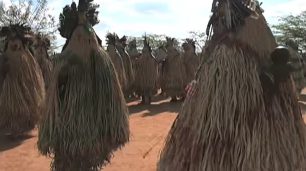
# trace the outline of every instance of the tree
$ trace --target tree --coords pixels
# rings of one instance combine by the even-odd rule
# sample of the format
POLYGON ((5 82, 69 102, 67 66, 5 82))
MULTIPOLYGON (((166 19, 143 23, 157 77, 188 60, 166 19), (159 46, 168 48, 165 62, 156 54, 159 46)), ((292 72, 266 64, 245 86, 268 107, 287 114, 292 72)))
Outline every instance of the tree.
POLYGON ((296 43, 298 44, 300 49, 304 52, 306 51, 306 11, 304 11, 298 15, 294 16, 295 15, 290 15, 283 17, 280 18, 280 23, 276 25, 272 26, 273 30, 278 42, 281 44, 285 44, 287 40, 291 39, 296 43))
POLYGON ((136 39, 137 47, 142 49, 143 45, 144 36, 146 36, 148 41, 150 45, 153 50, 158 48, 160 46, 165 44, 166 42, 166 35, 151 34, 147 34, 142 37, 129 37, 129 41, 134 40, 132 39, 136 39))
POLYGON ((165 45, 166 41, 166 35, 151 34, 147 34, 149 35, 146 35, 149 42, 153 50, 154 49, 155 49, 162 45, 165 45))
POLYGON ((31 27, 31 28, 34 33, 38 33, 43 34, 49 36, 52 43, 52 46, 54 46, 55 33, 57 30, 54 17, 50 14, 48 13, 47 0, 35 0, 37 1, 29 0, 11 0, 9 5, 3 3, 3 2, 4 1, 0 2, 0 27, 9 25, 10 24, 25 24, 31 27))

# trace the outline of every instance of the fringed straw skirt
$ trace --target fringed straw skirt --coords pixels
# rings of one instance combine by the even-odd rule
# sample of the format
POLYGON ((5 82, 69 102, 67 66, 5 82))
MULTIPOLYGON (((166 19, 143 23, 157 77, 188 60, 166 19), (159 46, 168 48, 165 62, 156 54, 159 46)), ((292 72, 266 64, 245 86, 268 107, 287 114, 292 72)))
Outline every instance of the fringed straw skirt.
POLYGON ((277 171, 305 171, 306 155, 305 127, 291 83, 287 82, 280 85, 279 93, 272 97, 268 101, 264 93, 259 75, 259 69, 255 54, 245 49, 240 48, 239 45, 231 47, 221 44, 214 48, 210 56, 210 60, 203 64, 198 74, 196 92, 194 96, 186 100, 182 108, 171 129, 167 139, 158 164, 158 171, 277 171))
POLYGON ((89 57, 80 57, 68 52, 63 54, 58 60, 55 67, 53 78, 47 93, 47 103, 42 121, 39 128, 39 133, 38 148, 43 155, 54 154, 53 170, 97 170, 109 162, 110 158, 115 150, 122 147, 129 139, 128 110, 117 77, 116 72, 110 59, 107 53, 103 51, 92 52, 89 57))
POLYGON ((3 67, 7 69, 8 72, 2 73, 4 79, 1 86, 0 103, 0 126, 1 132, 8 134, 16 135, 24 133, 34 128, 37 123, 41 113, 41 108, 44 102, 45 93, 45 89, 44 84, 42 73, 38 64, 31 54, 25 52, 24 54, 12 53, 14 55, 6 56, 1 56, 2 58, 6 58, 7 62, 3 64, 3 67))

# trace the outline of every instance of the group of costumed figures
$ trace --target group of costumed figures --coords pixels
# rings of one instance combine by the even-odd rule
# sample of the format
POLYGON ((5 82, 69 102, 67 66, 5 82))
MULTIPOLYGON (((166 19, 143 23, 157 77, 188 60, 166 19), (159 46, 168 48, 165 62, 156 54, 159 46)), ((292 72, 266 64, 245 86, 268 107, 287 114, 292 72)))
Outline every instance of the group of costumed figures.
POLYGON ((119 39, 118 35, 109 33, 107 36, 107 50, 112 60, 118 76, 120 84, 126 98, 136 96, 141 97, 141 103, 146 104, 150 104, 153 96, 157 94, 160 89, 164 96, 171 97, 171 101, 177 101, 180 99, 184 99, 185 95, 185 87, 192 79, 199 64, 200 59, 196 53, 195 41, 191 39, 186 39, 182 46, 185 53, 181 53, 175 45, 176 40, 174 38, 166 37, 166 44, 157 48, 154 53, 145 35, 143 42, 144 46, 141 52, 138 51, 135 39, 127 43, 126 35, 119 39))
POLYGON ((188 39, 183 45, 186 54, 184 59, 174 46, 174 39, 168 37, 166 47, 160 47, 160 54, 157 58, 152 55, 152 50, 146 39, 141 53, 137 51, 135 40, 126 48, 127 44, 125 38, 120 39, 114 34, 109 34, 107 51, 103 50, 100 39, 92 27, 99 23, 97 10, 98 6, 90 0, 80 0, 77 6, 75 2, 65 7, 60 15, 60 35, 67 39, 60 55, 51 62, 47 52, 51 42, 42 35, 34 35, 29 27, 19 24, 2 27, 0 33, 6 42, 4 50, 0 57, 0 132, 15 138, 19 135, 25 135, 38 124, 38 138, 37 147, 41 154, 52 157, 51 171, 92 171, 99 170, 109 162, 114 151, 123 147, 129 140, 129 133, 128 111, 124 97, 135 92, 150 102, 152 96, 160 87, 170 98, 185 97, 185 101, 168 135, 157 166, 157 171, 306 171, 306 132, 297 98, 298 85, 294 84, 293 78, 298 79, 302 66, 291 63, 290 58, 297 58, 295 51, 297 47, 289 41, 287 45, 291 47, 278 46, 266 21, 259 3, 253 0, 213 0, 212 15, 207 27, 207 33, 209 40, 206 44, 200 66, 194 71, 198 63, 194 43, 188 39), (183 89, 188 83, 186 95, 183 89))
POLYGON ((92 3, 92 0, 80 0, 78 6, 74 2, 70 5, 65 6, 60 16, 60 26, 59 31, 62 37, 67 39, 60 55, 51 61, 47 55, 47 49, 51 43, 42 36, 34 36, 30 28, 20 24, 16 24, 1 28, 0 35, 6 39, 5 47, 0 59, 0 68, 1 72, 0 81, 1 88, 0 101, 0 127, 1 133, 15 139, 27 133, 38 125, 38 138, 37 147, 41 154, 53 157, 51 170, 58 171, 77 171, 98 170, 110 161, 113 151, 123 146, 129 139, 128 110, 114 66, 108 54, 101 46, 101 41, 94 31, 93 26, 98 23, 98 5, 92 3))

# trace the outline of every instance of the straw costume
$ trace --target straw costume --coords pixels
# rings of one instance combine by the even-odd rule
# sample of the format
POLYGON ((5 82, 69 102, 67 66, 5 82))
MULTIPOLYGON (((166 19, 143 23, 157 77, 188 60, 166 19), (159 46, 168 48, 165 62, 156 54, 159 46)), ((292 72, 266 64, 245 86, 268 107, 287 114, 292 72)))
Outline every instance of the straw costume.
POLYGON ((99 44, 92 26, 98 23, 97 17, 98 13, 96 10, 98 6, 91 3, 92 1, 79 0, 78 8, 74 2, 70 6, 66 6, 60 16, 61 28, 59 29, 62 35, 69 40, 67 45, 63 50, 55 66, 54 71, 47 94, 47 104, 44 110, 44 114, 39 127, 38 146, 39 151, 44 155, 52 155, 53 159, 51 169, 57 171, 79 171, 98 170, 110 161, 113 152, 117 149, 122 147, 129 139, 128 111, 126 105, 118 80, 114 67, 108 54, 103 50, 99 44))
POLYGON ((118 50, 122 58, 122 59, 124 66, 126 76, 127 84, 125 88, 124 93, 126 97, 130 96, 132 93, 132 86, 134 82, 135 78, 135 74, 133 68, 131 58, 128 53, 126 49, 127 45, 127 41, 126 36, 124 36, 120 39, 116 39, 118 40, 116 45, 117 45, 118 50))
POLYGON ((32 55, 29 50, 29 45, 33 40, 33 34, 28 26, 19 24, 15 24, 7 27, 1 27, 0 36, 5 38, 5 45, 4 52, 0 57, 0 110, 0 132, 10 135, 14 137, 32 130, 35 126, 40 116, 40 110, 44 100, 45 94, 44 83, 41 71, 38 64, 32 55))
POLYGON ((48 87, 50 80, 52 68, 52 63, 49 56, 48 51, 48 50, 50 47, 50 41, 48 37, 44 36, 45 35, 37 34, 39 35, 35 35, 33 43, 31 47, 31 49, 33 53, 33 55, 38 63, 42 72, 46 88, 48 87))
POLYGON ((140 58, 142 54, 138 51, 137 46, 137 44, 136 39, 134 39, 128 43, 128 50, 127 50, 129 55, 131 59, 132 66, 133 72, 135 75, 135 79, 130 89, 131 94, 132 92, 132 96, 133 96, 137 95, 136 91, 136 87, 135 87, 137 83, 138 80, 136 78, 137 73, 136 64, 137 59, 139 59, 140 58))
POLYGON ((107 36, 107 42, 108 46, 107 47, 107 51, 114 65, 122 90, 126 90, 125 89, 127 85, 127 80, 124 66, 122 58, 118 50, 117 49, 116 42, 117 36, 114 32, 114 34, 108 33, 107 36))
POLYGON ((177 41, 173 38, 166 37, 167 41, 166 50, 167 48, 167 55, 166 59, 163 63, 162 74, 161 88, 163 92, 164 93, 172 98, 171 101, 175 101, 179 100, 176 98, 184 96, 184 88, 186 84, 186 72, 182 57, 178 50, 175 47, 174 42, 177 41))
POLYGON ((158 171, 283 171, 304 171, 306 155, 305 127, 299 107, 290 75, 292 70, 287 60, 288 56, 288 50, 283 48, 276 48, 276 43, 263 15, 263 11, 257 1, 229 0, 214 0, 212 10, 213 14, 208 25, 208 33, 210 34, 212 25, 213 34, 205 51, 206 57, 198 71, 196 77, 197 82, 194 86, 195 91, 185 102, 170 131, 158 165, 158 171))
POLYGON ((165 73, 163 71, 166 61, 167 57, 167 50, 164 44, 161 45, 157 48, 155 52, 156 56, 156 59, 158 63, 158 84, 157 88, 161 90, 160 95, 164 95, 165 93, 164 94, 161 84, 162 86, 163 79, 163 75, 161 74, 165 73))
POLYGON ((191 82, 194 79, 196 71, 199 65, 199 61, 200 59, 197 55, 195 49, 196 51, 195 41, 194 41, 191 39, 186 39, 182 46, 184 50, 183 59, 186 70, 186 82, 187 84, 191 82))
POLYGON ((132 64, 134 72, 135 74, 135 69, 134 67, 136 59, 140 57, 141 55, 140 51, 139 53, 137 49, 137 44, 136 39, 134 39, 128 43, 128 53, 131 59, 132 64))
POLYGON ((144 46, 143 48, 141 57, 137 58, 135 62, 136 66, 136 77, 135 86, 136 94, 140 95, 142 98, 142 103, 145 104, 150 104, 152 99, 152 97, 156 92, 156 87, 158 79, 158 68, 157 63, 154 56, 152 54, 152 50, 148 42, 145 37, 144 42, 144 46))
POLYGON ((298 98, 305 85, 304 71, 303 64, 303 60, 301 56, 298 52, 299 49, 297 44, 292 40, 288 40, 287 42, 286 40, 286 46, 287 46, 290 53, 290 57, 289 60, 294 68, 294 72, 292 74, 296 89, 297 94, 298 98))

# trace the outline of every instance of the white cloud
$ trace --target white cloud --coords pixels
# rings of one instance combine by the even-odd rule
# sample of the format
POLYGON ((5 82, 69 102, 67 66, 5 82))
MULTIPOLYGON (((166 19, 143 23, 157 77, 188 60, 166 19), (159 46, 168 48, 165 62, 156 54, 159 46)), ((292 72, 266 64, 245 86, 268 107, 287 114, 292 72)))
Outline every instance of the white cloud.
MULTIPOLYGON (((146 32, 149 33, 164 34, 175 37, 184 38, 188 36, 188 32, 193 30, 198 31, 205 31, 210 14, 211 2, 200 0, 166 0, 168 1, 160 0, 151 1, 157 3, 166 3, 169 7, 169 11, 165 13, 154 14, 154 16, 148 16, 148 21, 138 21, 134 18, 145 14, 140 14, 133 10, 132 5, 138 2, 144 2, 140 0, 106 0, 101 3, 101 18, 105 25, 97 30, 100 36, 105 37, 106 31, 116 32, 120 35, 126 34, 127 35, 140 36, 146 32), (126 18, 117 18, 115 14, 125 14, 126 18), (113 16, 107 14, 108 11, 112 11, 113 16), (149 20, 154 18, 154 22, 149 20), (164 22, 158 22, 158 20, 162 21, 164 22)), ((264 15, 265 15, 269 24, 276 24, 278 21, 278 17, 286 15, 293 14, 295 15, 306 9, 306 0, 271 0, 263 3, 263 7, 265 11, 264 15)))
POLYGON ((282 2, 275 3, 273 4, 269 4, 267 5, 263 4, 263 8, 265 9, 265 13, 264 13, 269 23, 274 24, 276 24, 278 21, 279 17, 289 15, 296 15, 306 10, 306 1, 304 0, 282 0, 282 2))
POLYGON ((0 2, 3 2, 3 4, 7 5, 11 4, 11 1, 9 0, 1 0, 0 2))
POLYGON ((210 10, 210 6, 205 1, 201 0, 173 0, 163 1, 165 0, 146 1, 146 3, 152 2, 157 3, 162 3, 168 7, 168 11, 163 13, 151 13, 150 15, 142 14, 138 12, 133 9, 133 5, 139 2, 143 2, 144 1, 136 0, 127 1, 119 0, 106 0, 101 3, 101 16, 102 20, 108 27, 97 30, 100 36, 104 36, 106 31, 115 32, 122 36, 123 34, 136 36, 140 36, 146 32, 147 33, 165 34, 171 36, 180 38, 184 38, 188 36, 188 32, 194 30, 205 30, 207 22, 209 18, 210 10), (115 16, 104 15, 107 11, 112 11, 113 15, 120 14, 126 14, 127 18, 118 18, 115 16), (145 15, 148 19, 144 21, 137 21, 138 15, 145 15), (114 18, 122 20, 114 20, 114 18), (130 22, 122 22, 125 20, 130 22))
MULTIPOLYGON (((105 45, 105 36, 107 32, 115 32, 121 36, 125 35, 140 36, 146 33, 166 34, 173 37, 182 38, 188 37, 188 31, 205 31, 210 14, 211 0, 135 0, 96 0, 95 2, 100 4, 99 12, 100 11, 99 17, 101 21, 95 28, 96 31, 103 41, 105 45), (161 12, 153 9, 148 12, 141 11, 139 8, 135 8, 135 6, 144 3, 164 5, 164 11, 161 12)), ((276 24, 280 16, 291 14, 297 14, 306 9, 306 0, 266 0, 263 4, 263 6, 267 20, 270 24, 276 24)), ((64 6, 71 3, 73 1, 51 0, 49 2, 49 6, 53 15, 58 19, 59 14, 64 6)), ((63 44, 64 40, 58 36, 59 39, 58 44, 63 44)), ((4 2, 11 1, 9 0, 4 0, 4 2)))

